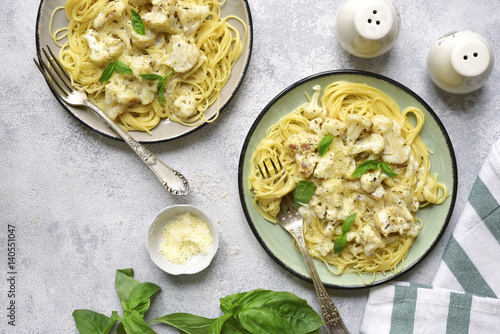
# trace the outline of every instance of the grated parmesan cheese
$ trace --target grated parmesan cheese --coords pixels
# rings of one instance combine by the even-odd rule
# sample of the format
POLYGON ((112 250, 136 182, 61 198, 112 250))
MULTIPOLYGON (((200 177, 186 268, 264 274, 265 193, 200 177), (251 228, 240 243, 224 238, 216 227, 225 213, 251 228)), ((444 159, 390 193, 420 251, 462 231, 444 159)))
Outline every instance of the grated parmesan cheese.
POLYGON ((190 213, 183 213, 172 220, 167 222, 162 232, 162 241, 160 245, 160 252, 171 262, 177 264, 184 264, 194 256, 198 254, 206 255, 210 249, 212 244, 212 237, 208 225, 199 218, 190 213))

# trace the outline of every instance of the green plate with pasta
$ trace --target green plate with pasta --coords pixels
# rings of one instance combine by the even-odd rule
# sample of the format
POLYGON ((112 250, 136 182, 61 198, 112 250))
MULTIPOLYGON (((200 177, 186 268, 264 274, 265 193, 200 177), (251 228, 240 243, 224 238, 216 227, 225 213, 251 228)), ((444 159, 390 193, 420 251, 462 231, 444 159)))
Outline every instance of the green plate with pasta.
MULTIPOLYGON (((413 219, 395 221, 394 225, 409 222, 419 226, 417 232, 411 237, 412 243, 403 260, 398 262, 395 269, 381 272, 377 270, 376 273, 360 273, 348 268, 339 274, 335 265, 325 263, 325 257, 317 256, 314 260, 319 276, 326 287, 344 289, 357 289, 371 287, 388 282, 406 273, 420 263, 434 248, 442 236, 450 220, 456 199, 457 185, 457 170, 454 152, 450 139, 443 125, 431 107, 416 94, 402 84, 381 75, 368 72, 353 70, 340 70, 320 73, 300 80, 284 90, 267 105, 257 118, 251 127, 243 145, 239 163, 239 191, 242 206, 250 227, 261 245, 276 262, 289 272, 306 281, 312 282, 306 263, 297 249, 290 234, 279 225, 269 221, 273 216, 269 214, 266 220, 267 209, 263 210, 260 204, 267 203, 265 198, 257 206, 254 203, 254 196, 260 200, 261 191, 255 187, 256 175, 260 175, 252 159, 253 155, 266 150, 262 150, 261 141, 269 135, 268 129, 301 106, 314 100, 314 90, 321 92, 319 96, 325 95, 324 104, 335 104, 336 100, 344 97, 337 97, 331 98, 326 92, 326 87, 337 86, 341 82, 352 86, 373 88, 393 100, 391 106, 405 115, 400 124, 404 124, 402 132, 407 140, 412 129, 418 127, 423 123, 417 138, 407 142, 414 152, 414 142, 423 143, 430 153, 426 159, 428 163, 421 166, 429 166, 430 170, 426 167, 425 178, 426 182, 414 181, 415 185, 424 184, 438 193, 440 192, 429 185, 434 182, 446 192, 440 201, 427 200, 435 195, 413 195, 419 199, 420 205, 412 209, 413 219), (415 108, 421 111, 422 118, 418 113, 406 113, 406 110, 414 110, 415 108)), ((352 254, 363 254, 347 257, 351 259, 369 258, 378 254, 397 253, 397 251, 387 251, 400 235, 414 233, 401 230, 395 233, 384 224, 378 223, 383 217, 380 207, 371 217, 365 216, 358 218, 364 222, 358 223, 355 236, 348 239, 353 245, 359 242, 365 247, 362 252, 352 254), (375 253, 368 251, 375 239, 363 239, 365 234, 361 229, 367 225, 378 226, 377 235, 386 243, 375 253)), ((303 163, 295 163, 297 156, 290 158, 297 147, 282 139, 281 146, 273 146, 274 154, 284 161, 285 170, 294 164, 298 166, 308 166, 303 163)), ((413 153, 411 159, 406 162, 398 162, 397 158, 387 156, 384 149, 384 159, 394 168, 400 168, 400 175, 395 174, 398 181, 406 178, 409 173, 403 174, 412 164, 416 166, 422 162, 415 163, 416 159, 413 153)), ((343 250, 327 251, 323 253, 329 253, 328 257, 335 259, 340 258, 343 250)), ((314 168, 306 178, 314 178, 320 165, 319 160, 315 160, 314 168)), ((379 200, 385 195, 378 196, 376 191, 370 194, 370 190, 363 193, 373 199, 379 200)), ((365 180, 349 180, 349 176, 341 182, 358 182, 363 189, 365 180)), ((375 127, 367 127, 364 136, 369 136, 370 131, 376 132, 375 127)), ((376 203, 387 203, 391 200, 387 197, 376 203)), ((386 145, 389 146, 386 131, 384 135, 386 145)), ((299 114, 306 115, 308 109, 303 109, 299 114)), ((319 153, 319 143, 318 150, 313 153, 321 156, 326 153, 319 153)), ((320 231, 326 231, 325 225, 321 225, 320 231)), ((340 233, 340 228, 337 224, 336 233, 340 233)), ((308 173, 307 169, 299 172, 304 174, 308 173)), ((322 222, 328 222, 325 214, 322 222)), ((310 121, 316 116, 308 116, 310 121)), ((356 163, 363 160, 357 157, 356 163)), ((290 175, 296 175, 295 169, 290 175)), ((349 252, 354 248, 351 244, 349 252)), ((334 218, 329 218, 333 224, 334 218)), ((375 97, 372 101, 379 101, 375 97)), ((383 130, 397 132, 397 130, 383 130)), ((386 194, 394 190, 387 190, 386 194)), ((350 130, 345 130, 346 135, 350 130)), ((350 113, 362 113, 358 111, 350 113)), ((336 115, 342 121, 342 117, 336 115)), ((387 185, 392 182, 386 181, 387 185)))

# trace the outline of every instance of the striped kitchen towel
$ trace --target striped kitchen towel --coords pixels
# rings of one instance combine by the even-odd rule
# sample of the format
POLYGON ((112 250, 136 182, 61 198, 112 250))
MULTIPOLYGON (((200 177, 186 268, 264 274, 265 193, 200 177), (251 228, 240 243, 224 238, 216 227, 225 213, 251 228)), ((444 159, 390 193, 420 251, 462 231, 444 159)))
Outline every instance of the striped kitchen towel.
POLYGON ((494 144, 485 161, 473 186, 467 202, 444 252, 443 257, 431 285, 398 282, 370 289, 360 333, 388 333, 392 334, 419 333, 500 333, 500 173, 500 141, 494 144))

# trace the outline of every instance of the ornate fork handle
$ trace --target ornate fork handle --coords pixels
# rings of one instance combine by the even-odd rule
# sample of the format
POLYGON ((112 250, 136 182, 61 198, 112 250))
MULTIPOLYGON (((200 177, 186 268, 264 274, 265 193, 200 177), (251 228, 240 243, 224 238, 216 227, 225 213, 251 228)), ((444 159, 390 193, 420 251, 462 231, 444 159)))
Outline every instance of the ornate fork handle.
POLYGON ((113 121, 99 108, 87 99, 83 104, 92 110, 106 122, 133 150, 154 173, 162 183, 166 190, 175 195, 186 195, 190 192, 188 182, 182 174, 171 168, 158 158, 145 147, 134 139, 125 131, 113 121))
POLYGON ((338 310, 329 296, 319 276, 312 260, 307 250, 304 239, 302 228, 296 228, 288 230, 297 243, 309 269, 315 289, 319 298, 322 314, 328 333, 343 333, 347 334, 350 333, 345 326, 338 310))

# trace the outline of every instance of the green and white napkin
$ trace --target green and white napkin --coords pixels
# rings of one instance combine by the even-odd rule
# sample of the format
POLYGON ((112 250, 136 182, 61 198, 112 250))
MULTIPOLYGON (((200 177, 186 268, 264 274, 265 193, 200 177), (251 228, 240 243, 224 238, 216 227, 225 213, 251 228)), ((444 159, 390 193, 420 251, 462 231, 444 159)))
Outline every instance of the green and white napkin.
POLYGON ((500 333, 500 177, 500 141, 494 144, 487 157, 473 186, 467 202, 444 252, 443 257, 431 285, 402 282, 398 282, 370 289, 360 333, 388 333, 392 334, 419 333, 500 333))

